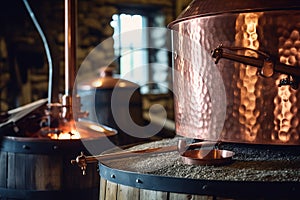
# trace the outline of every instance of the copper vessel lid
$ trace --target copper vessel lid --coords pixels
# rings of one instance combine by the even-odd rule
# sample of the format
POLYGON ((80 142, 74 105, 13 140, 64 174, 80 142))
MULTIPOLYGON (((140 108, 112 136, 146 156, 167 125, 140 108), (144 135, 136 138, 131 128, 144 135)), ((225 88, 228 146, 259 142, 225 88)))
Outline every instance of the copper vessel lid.
POLYGON ((267 0, 263 1, 245 0, 241 1, 233 0, 193 0, 186 8, 177 18, 167 26, 170 28, 175 24, 179 22, 191 19, 197 17, 209 16, 227 13, 235 13, 252 12, 256 12, 270 10, 286 10, 299 9, 300 7, 299 1, 295 0, 284 0, 286 1, 278 0, 267 0))
POLYGON ((124 79, 119 78, 114 75, 114 68, 112 67, 101 67, 99 70, 99 78, 92 80, 87 81, 79 85, 79 88, 84 90, 88 90, 92 88, 103 89, 123 88, 137 88, 140 86, 139 85, 130 81, 128 81, 124 79))

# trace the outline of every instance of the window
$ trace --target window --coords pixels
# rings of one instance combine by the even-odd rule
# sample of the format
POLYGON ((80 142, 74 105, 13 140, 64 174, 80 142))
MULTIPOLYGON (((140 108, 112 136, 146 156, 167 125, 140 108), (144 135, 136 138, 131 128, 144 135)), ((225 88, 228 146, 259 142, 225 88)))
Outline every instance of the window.
POLYGON ((149 54, 148 49, 142 49, 140 48, 144 42, 147 41, 147 36, 145 32, 133 30, 140 30, 147 27, 147 18, 141 15, 119 14, 115 14, 112 18, 111 26, 115 29, 113 37, 114 39, 114 45, 115 55, 118 59, 120 68, 120 73, 121 77, 123 76, 127 79, 132 81, 140 85, 145 85, 148 81, 148 75, 149 71, 148 60, 149 62, 148 55, 149 54))
POLYGON ((132 14, 132 12, 126 12, 113 15, 111 25, 114 29, 113 39, 114 37, 114 53, 119 66, 120 77, 127 80, 137 83, 141 86, 141 93, 168 93, 168 90, 170 79, 168 72, 169 60, 168 52, 163 49, 167 46, 166 37, 166 33, 165 29, 150 29, 147 27, 166 27, 165 22, 165 16, 152 10, 151 11, 137 12, 139 14, 132 14))

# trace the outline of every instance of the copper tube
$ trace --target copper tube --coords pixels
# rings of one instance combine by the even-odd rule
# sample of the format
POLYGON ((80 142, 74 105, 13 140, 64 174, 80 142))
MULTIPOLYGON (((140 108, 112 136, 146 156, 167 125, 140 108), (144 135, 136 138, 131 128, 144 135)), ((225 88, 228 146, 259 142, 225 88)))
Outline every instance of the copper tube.
POLYGON ((76 35, 77 15, 76 17, 77 11, 77 0, 65 0, 65 95, 70 96, 71 96, 74 83, 75 79, 76 69, 76 35))

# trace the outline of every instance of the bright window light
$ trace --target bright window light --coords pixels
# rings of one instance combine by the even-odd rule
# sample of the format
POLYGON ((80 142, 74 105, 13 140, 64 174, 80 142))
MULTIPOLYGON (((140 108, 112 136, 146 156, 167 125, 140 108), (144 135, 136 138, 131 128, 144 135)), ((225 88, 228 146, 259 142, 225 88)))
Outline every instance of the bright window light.
POLYGON ((114 42, 115 56, 121 58, 119 59, 120 73, 120 77, 132 81, 140 85, 146 84, 148 80, 149 67, 148 62, 148 49, 140 49, 142 43, 146 43, 148 35, 147 37, 146 31, 133 31, 136 30, 140 30, 147 27, 147 20, 145 16, 139 15, 120 14, 116 14, 112 16, 112 20, 111 25, 114 29, 114 36, 113 34, 114 42), (127 31, 133 34, 126 34, 127 31))

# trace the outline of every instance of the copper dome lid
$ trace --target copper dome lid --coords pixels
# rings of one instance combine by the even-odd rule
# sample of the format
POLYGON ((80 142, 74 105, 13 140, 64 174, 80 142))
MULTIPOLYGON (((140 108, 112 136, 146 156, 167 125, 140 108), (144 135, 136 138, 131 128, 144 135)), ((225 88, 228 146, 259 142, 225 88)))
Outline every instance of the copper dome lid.
POLYGON ((79 85, 79 88, 85 90, 89 90, 93 88, 102 89, 125 88, 137 88, 140 86, 139 85, 130 81, 128 81, 124 79, 119 78, 114 75, 114 68, 112 67, 101 67, 99 70, 99 78, 87 81, 79 85))
POLYGON ((266 0, 262 1, 248 0, 238 1, 240 0, 193 0, 177 18, 177 19, 170 23, 168 27, 172 27, 175 24, 181 21, 187 20, 192 18, 199 17, 215 15, 227 13, 236 13, 251 12, 255 12, 271 10, 285 10, 300 9, 300 5, 299 1, 295 0, 266 0))

